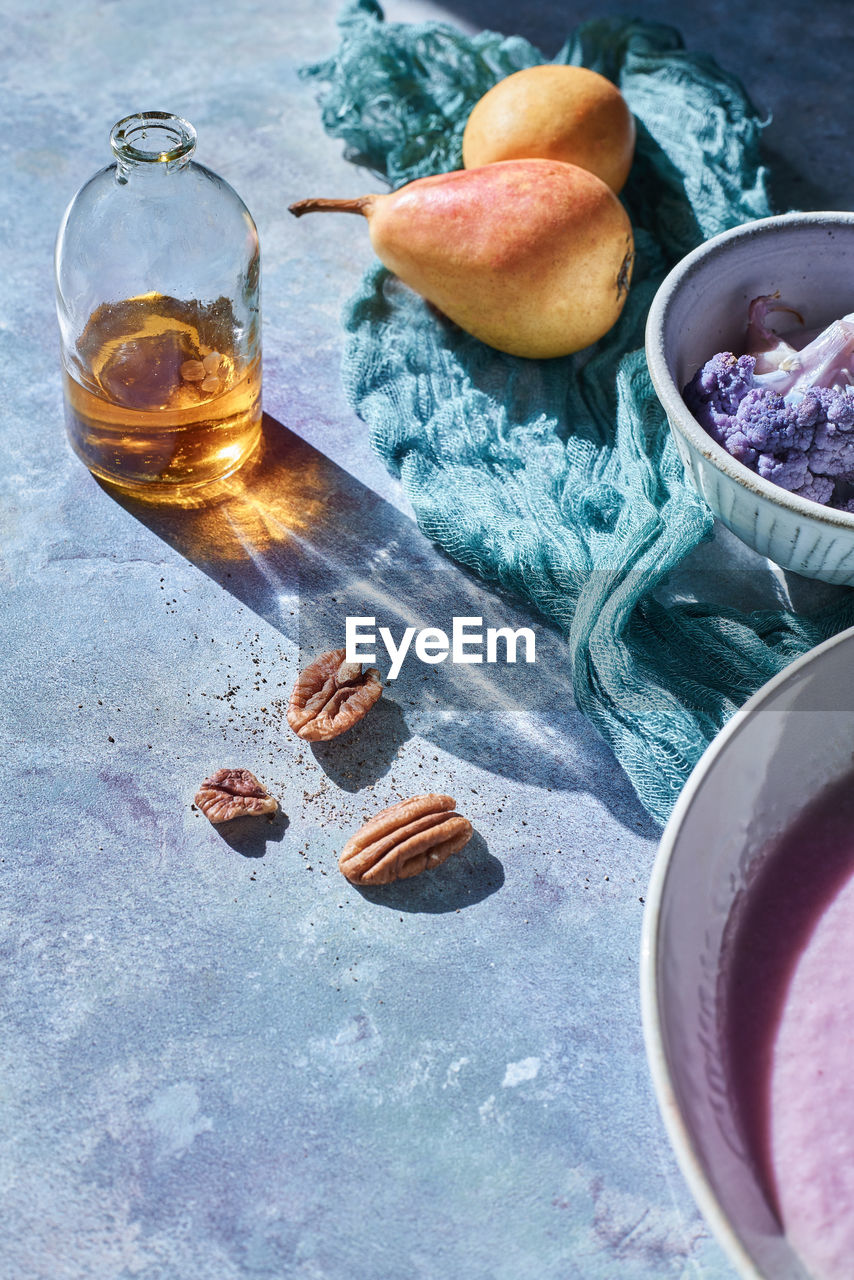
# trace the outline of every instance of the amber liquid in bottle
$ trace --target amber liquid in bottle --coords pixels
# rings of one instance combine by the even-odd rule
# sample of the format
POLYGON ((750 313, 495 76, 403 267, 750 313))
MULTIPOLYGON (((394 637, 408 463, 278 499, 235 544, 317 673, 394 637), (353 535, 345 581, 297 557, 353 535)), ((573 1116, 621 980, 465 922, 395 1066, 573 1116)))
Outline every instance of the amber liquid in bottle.
POLYGON ((77 344, 75 367, 63 366, 66 416, 72 446, 93 474, 131 494, 151 500, 180 502, 236 472, 258 445, 261 428, 261 379, 260 356, 246 364, 236 350, 233 316, 227 298, 205 306, 153 293, 97 307, 77 344))

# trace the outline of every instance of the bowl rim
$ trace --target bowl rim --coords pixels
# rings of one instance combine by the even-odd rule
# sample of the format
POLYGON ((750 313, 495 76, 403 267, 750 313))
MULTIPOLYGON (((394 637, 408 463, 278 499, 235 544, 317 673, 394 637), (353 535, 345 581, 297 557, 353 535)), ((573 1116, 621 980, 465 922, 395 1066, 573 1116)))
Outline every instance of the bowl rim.
POLYGON ((671 270, 658 288, 650 307, 645 332, 645 350, 648 368, 654 389, 671 425, 677 429, 691 447, 723 474, 754 495, 819 524, 847 530, 854 530, 854 513, 838 510, 793 493, 765 479, 730 455, 699 423, 686 406, 679 388, 669 370, 664 347, 664 327, 674 296, 708 259, 726 251, 731 244, 756 237, 768 236, 791 227, 809 227, 827 230, 829 226, 854 228, 854 211, 812 211, 778 214, 740 224, 708 239, 681 259, 671 270))
POLYGON ((810 649, 765 683, 731 718, 706 749, 689 776, 661 836, 647 889, 642 926, 640 956, 640 997, 642 1026, 647 1061, 659 1110, 678 1165, 699 1208, 717 1240, 744 1280, 767 1280, 747 1252, 714 1191, 680 1109, 665 1050, 658 984, 662 902, 671 868, 675 845, 684 821, 709 770, 746 722, 762 711, 766 703, 807 666, 837 646, 854 640, 854 625, 810 649))

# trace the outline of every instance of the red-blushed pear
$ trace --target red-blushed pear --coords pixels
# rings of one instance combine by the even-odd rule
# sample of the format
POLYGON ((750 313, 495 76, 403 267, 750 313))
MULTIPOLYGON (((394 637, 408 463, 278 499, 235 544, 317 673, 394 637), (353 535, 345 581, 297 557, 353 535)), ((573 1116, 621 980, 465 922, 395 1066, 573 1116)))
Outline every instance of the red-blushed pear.
POLYGON ((352 199, 307 199, 289 206, 295 217, 315 210, 359 213, 367 219, 374 252, 389 269, 464 330, 502 352, 532 358, 558 357, 580 350, 603 336, 619 318, 628 292, 634 253, 631 225, 622 204, 607 185, 587 170, 557 160, 529 159, 508 161, 418 179, 388 194, 370 194, 352 199))

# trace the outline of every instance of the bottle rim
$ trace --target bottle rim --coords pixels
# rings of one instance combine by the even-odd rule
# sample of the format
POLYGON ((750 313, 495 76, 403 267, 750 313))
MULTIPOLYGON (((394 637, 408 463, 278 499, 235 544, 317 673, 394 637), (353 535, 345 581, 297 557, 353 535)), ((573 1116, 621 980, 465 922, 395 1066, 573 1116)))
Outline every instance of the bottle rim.
POLYGON ((110 135, 110 145, 117 159, 124 163, 169 164, 190 154, 195 147, 197 138, 195 129, 188 121, 172 113, 159 111, 147 111, 128 115, 113 126, 110 135))

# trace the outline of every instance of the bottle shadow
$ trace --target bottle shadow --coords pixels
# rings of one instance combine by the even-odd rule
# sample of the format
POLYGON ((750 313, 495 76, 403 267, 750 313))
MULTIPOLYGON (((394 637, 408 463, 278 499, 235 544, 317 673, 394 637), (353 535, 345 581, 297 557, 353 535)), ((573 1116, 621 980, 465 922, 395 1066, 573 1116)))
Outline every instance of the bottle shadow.
MULTIPOLYGON (((621 823, 656 839, 659 829, 642 807, 609 748, 573 705, 569 651, 559 632, 499 589, 488 587, 430 543, 413 522, 275 419, 265 414, 260 451, 254 464, 232 477, 212 505, 180 508, 145 504, 119 494, 111 495, 132 515, 299 647, 300 666, 318 653, 344 644, 345 617, 375 617, 375 630, 387 625, 398 642, 405 627, 451 629, 454 616, 480 617, 485 627, 533 628, 536 635, 536 662, 488 663, 426 665, 411 655, 363 725, 334 743, 313 747, 316 761, 340 787, 355 791, 385 773, 404 742, 414 734, 493 773, 554 791, 593 791, 621 823)), ((389 665, 378 637, 376 655, 383 676, 389 665)))

